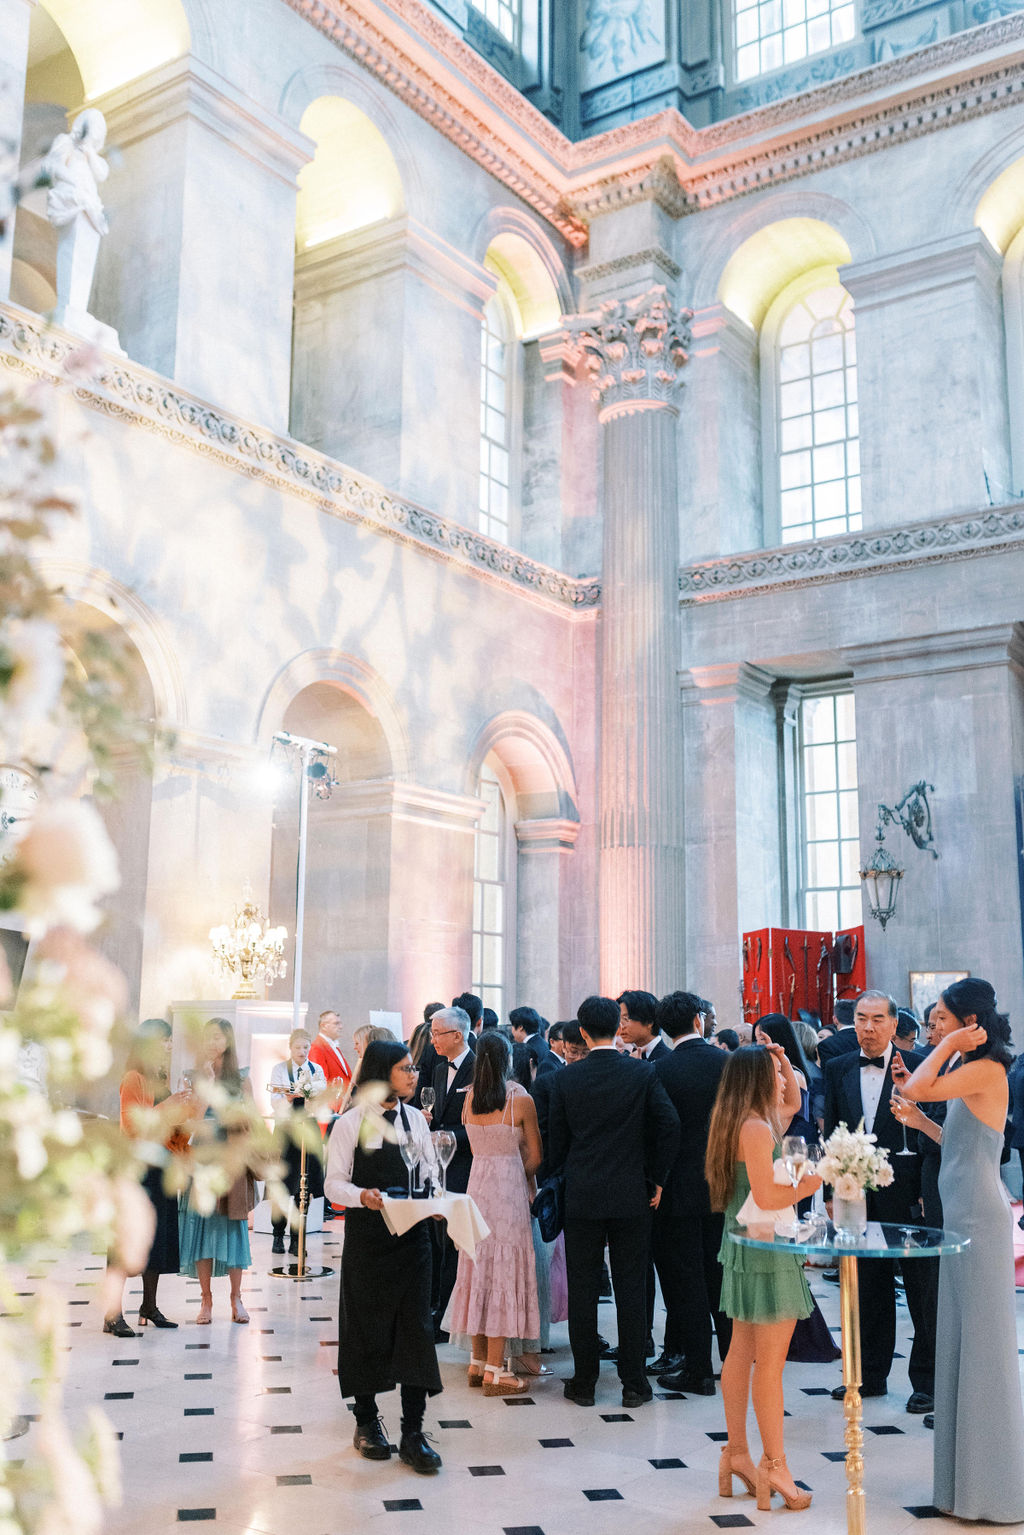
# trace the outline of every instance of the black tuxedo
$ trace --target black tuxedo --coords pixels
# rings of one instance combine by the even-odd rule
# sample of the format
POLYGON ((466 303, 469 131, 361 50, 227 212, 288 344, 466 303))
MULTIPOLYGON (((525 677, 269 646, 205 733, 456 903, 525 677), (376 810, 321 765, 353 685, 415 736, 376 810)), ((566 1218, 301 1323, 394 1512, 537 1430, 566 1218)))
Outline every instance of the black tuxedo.
MULTIPOLYGON (((537 1111, 538 1126, 543 1148, 543 1159, 535 1174, 538 1187, 549 1175, 550 1169, 548 1161, 549 1121, 550 1098, 556 1073, 553 1068, 539 1072, 530 1089, 537 1111)), ((551 1060, 558 1059, 553 1054, 551 1060)))
POLYGON ((673 1053, 669 1046, 665 1044, 664 1040, 659 1037, 653 1047, 644 1058, 652 1064, 659 1060, 669 1056, 673 1053))
MULTIPOLYGON (((434 1074, 438 1063, 444 1059, 438 1052, 431 1039, 427 1038, 419 1060, 417 1086, 413 1099, 414 1106, 420 1107, 421 1101, 420 1097, 423 1086, 434 1086, 434 1074)), ((471 1031, 466 1040, 467 1045, 475 1054, 476 1044, 476 1037, 471 1031)))
MULTIPOLYGON (((473 1074, 474 1057, 472 1049, 449 1084, 449 1063, 445 1057, 439 1055, 434 1071, 432 1082, 435 1093, 435 1104, 430 1123, 432 1129, 452 1130, 456 1138, 456 1150, 446 1172, 446 1186, 454 1192, 466 1193, 472 1161, 468 1132, 462 1122, 462 1111, 473 1074)), ((439 1328, 456 1281, 458 1253, 443 1223, 432 1223, 435 1227, 434 1266, 432 1294, 435 1328, 439 1328)))
POLYGON ((654 1069, 680 1119, 681 1130, 679 1148, 654 1219, 652 1247, 666 1309, 664 1353, 685 1355, 687 1372, 705 1379, 712 1376, 712 1316, 722 1360, 728 1350, 732 1324, 720 1309, 722 1273, 718 1257, 723 1231, 724 1215, 711 1211, 704 1166, 710 1117, 728 1054, 696 1037, 663 1054, 654 1069))
POLYGON ((818 1062, 823 1072, 827 1063, 847 1053, 856 1050, 859 1054, 859 1046, 855 1029, 850 1025, 836 1031, 818 1043, 817 1052, 818 1062))
POLYGON ((650 1237, 650 1201, 653 1185, 663 1186, 676 1158, 680 1121, 651 1065, 619 1056, 615 1049, 596 1049, 584 1060, 541 1080, 549 1084, 547 1166, 565 1174, 565 1240, 569 1301, 569 1329, 576 1383, 583 1392, 594 1388, 599 1371, 597 1315, 605 1242, 608 1246, 618 1325, 618 1370, 624 1389, 646 1392, 644 1365, 646 1272, 650 1237))
MULTIPOLYGON (((873 1388, 885 1387, 895 1348, 895 1262, 884 1259, 866 1259, 858 1266, 862 1343, 862 1372, 864 1385, 873 1388)), ((867 1209, 869 1220, 906 1224, 920 1224, 921 1158, 897 1155, 903 1148, 903 1129, 891 1112, 891 1055, 871 1130, 880 1146, 888 1150, 895 1181, 887 1188, 867 1192, 867 1209)), ((906 1300, 916 1332, 908 1369, 913 1390, 933 1395, 938 1273, 938 1260, 921 1258, 902 1264, 906 1300)), ((825 1089, 824 1127, 826 1138, 841 1121, 854 1130, 863 1116, 859 1050, 845 1052, 828 1062, 824 1069, 825 1089)), ((899 1052, 911 1073, 924 1058, 915 1052, 899 1052)), ((917 1138, 909 1136, 908 1146, 917 1138)))

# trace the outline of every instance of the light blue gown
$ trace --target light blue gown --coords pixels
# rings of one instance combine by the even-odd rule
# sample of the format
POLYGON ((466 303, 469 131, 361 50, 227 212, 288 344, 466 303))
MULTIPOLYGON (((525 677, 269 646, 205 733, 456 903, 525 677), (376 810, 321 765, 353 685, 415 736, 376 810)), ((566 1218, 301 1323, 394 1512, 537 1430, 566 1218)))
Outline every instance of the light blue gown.
POLYGON ((962 1100, 950 1100, 944 1127, 939 1185, 945 1227, 972 1239, 965 1252, 941 1258, 935 1375, 934 1506, 963 1519, 1011 1523, 1024 1522, 1024 1428, 1015 1316, 1015 1283, 1011 1209, 1000 1175, 1003 1134, 980 1121, 962 1100))

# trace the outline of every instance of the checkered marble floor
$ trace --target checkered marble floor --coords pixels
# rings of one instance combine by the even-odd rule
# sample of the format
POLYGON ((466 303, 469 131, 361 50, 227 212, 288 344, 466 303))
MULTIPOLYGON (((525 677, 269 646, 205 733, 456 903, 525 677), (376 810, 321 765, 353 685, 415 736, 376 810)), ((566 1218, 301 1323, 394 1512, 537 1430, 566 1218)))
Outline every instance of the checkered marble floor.
MULTIPOLYGON (((671 1398, 662 1393, 642 1409, 623 1410, 614 1365, 604 1366, 595 1408, 580 1408, 562 1398, 560 1378, 572 1373, 565 1326, 554 1329, 553 1378, 541 1381, 527 1398, 489 1399, 466 1386, 464 1358, 448 1345, 439 1350, 446 1391, 428 1405, 427 1426, 445 1463, 437 1477, 419 1476, 396 1460, 373 1464, 352 1449, 353 1418, 339 1397, 335 1373, 338 1264, 343 1225, 310 1242, 310 1259, 333 1267, 331 1277, 299 1284, 271 1276, 270 1237, 253 1236, 253 1264, 242 1287, 251 1325, 230 1323, 226 1281, 216 1281, 213 1325, 201 1329, 190 1324, 199 1300, 197 1284, 174 1277, 161 1279, 159 1305, 182 1324, 176 1332, 147 1329, 132 1341, 103 1335, 98 1293, 103 1259, 83 1254, 65 1256, 46 1269, 67 1295, 71 1323, 67 1399, 74 1421, 99 1400, 123 1438, 124 1505, 109 1516, 108 1535, 161 1535, 186 1523, 209 1523, 225 1535, 357 1535, 364 1531, 496 1535, 711 1535, 715 1529, 799 1527, 811 1535, 841 1535, 845 1528, 842 1409, 827 1393, 839 1379, 839 1366, 787 1366, 787 1452, 795 1476, 815 1493, 810 1513, 758 1512, 750 1496, 717 1497, 717 1457, 725 1433, 720 1398, 671 1398)), ((865 1402, 867 1518, 870 1535, 935 1534, 963 1526, 930 1509, 932 1433, 904 1409, 909 1390, 904 1358, 897 1358, 888 1397, 865 1402)), ((838 1289, 816 1278, 811 1282, 830 1325, 838 1323, 838 1289)), ((379 1399, 392 1439, 398 1431, 398 1395, 379 1399)), ((6 1447, 13 1458, 31 1453, 33 1429, 6 1447)), ((907 1312, 900 1306, 898 1349, 908 1353, 907 1312)), ((602 1331, 614 1339, 614 1308, 601 1306, 602 1331)), ((125 1315, 134 1319, 139 1281, 130 1281, 125 1315)), ((30 1292, 37 1281, 27 1276, 20 1288, 30 1292)))

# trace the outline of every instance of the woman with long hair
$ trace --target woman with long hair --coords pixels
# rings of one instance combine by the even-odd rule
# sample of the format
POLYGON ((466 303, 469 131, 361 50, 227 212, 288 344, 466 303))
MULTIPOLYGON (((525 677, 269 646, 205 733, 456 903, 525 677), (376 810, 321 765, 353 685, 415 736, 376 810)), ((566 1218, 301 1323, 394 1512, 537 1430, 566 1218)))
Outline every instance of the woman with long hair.
POLYGON ((535 1103, 518 1082, 509 1082, 513 1055, 507 1041, 497 1029, 480 1034, 475 1055, 472 1084, 462 1112, 473 1154, 467 1192, 473 1197, 491 1232, 477 1248, 475 1262, 460 1252, 455 1286, 443 1325, 454 1340, 470 1345, 469 1385, 482 1386, 485 1396, 511 1396, 529 1391, 529 1379, 517 1377, 506 1368, 507 1340, 519 1339, 525 1361, 534 1355, 539 1374, 540 1316, 528 1185, 543 1157, 535 1103))
MULTIPOLYGON (((247 1218, 254 1203, 254 1187, 251 1176, 243 1170, 225 1195, 218 1199, 214 1213, 203 1215, 192 1204, 191 1190, 182 1196, 179 1206, 180 1273, 199 1280, 201 1296, 195 1323, 208 1326, 212 1319, 212 1277, 229 1276, 231 1317, 234 1323, 247 1323, 250 1317, 241 1299, 241 1274, 251 1263, 247 1218)), ((246 1072, 240 1071, 233 1027, 227 1019, 213 1017, 203 1026, 195 1069, 217 1083, 237 1100, 252 1096, 246 1072)), ((210 1108, 199 1126, 217 1118, 210 1108)))
POLYGON ((430 1133, 425 1117, 409 1103, 416 1086, 416 1072, 405 1044, 394 1040, 369 1042, 360 1060, 359 1086, 352 1106, 335 1121, 330 1135, 325 1183, 326 1195, 335 1206, 346 1208, 345 1238, 341 1256, 338 1367, 340 1395, 354 1398, 356 1451, 369 1460, 389 1460, 392 1448, 378 1412, 377 1395, 401 1387, 400 1459, 419 1473, 438 1471, 442 1461, 425 1439, 423 1425, 427 1397, 441 1392, 431 1312, 431 1244, 426 1222, 415 1223, 403 1236, 392 1236, 381 1213, 384 1193, 405 1193, 408 1175, 399 1144, 412 1141, 424 1162, 431 1159, 430 1133))
POLYGON ((719 1495, 731 1496, 734 1475, 756 1496, 759 1509, 770 1509, 771 1492, 778 1491, 789 1509, 808 1508, 812 1495, 798 1490, 785 1460, 782 1371, 796 1321, 809 1315, 814 1307, 798 1255, 740 1247, 729 1236, 740 1229, 736 1216, 749 1194, 766 1213, 781 1209, 812 1194, 822 1181, 815 1176, 804 1177, 796 1187, 774 1183, 773 1162, 783 1129, 799 1106, 800 1094, 789 1059, 780 1045, 743 1046, 727 1058, 710 1124, 705 1169, 713 1210, 725 1211, 725 1232, 719 1257, 723 1270, 721 1308, 733 1321, 732 1337, 721 1375, 728 1441, 722 1450, 719 1473, 719 1495), (755 1468, 747 1442, 748 1404, 751 1394, 763 1448, 761 1463, 755 1468))
MULTIPOLYGON (((120 1123, 123 1134, 134 1140, 141 1132, 136 1113, 159 1108, 163 1144, 170 1155, 179 1154, 188 1146, 188 1131, 184 1128, 192 1117, 194 1101, 190 1093, 169 1094, 168 1077, 172 1030, 164 1019, 154 1018, 143 1020, 133 1038, 120 1089, 120 1123)), ((178 1324, 165 1318, 156 1305, 159 1275, 179 1272, 179 1253, 177 1199, 164 1191, 162 1166, 148 1166, 141 1183, 154 1209, 155 1227, 153 1240, 142 1272, 143 1294, 138 1317, 140 1328, 148 1324, 160 1329, 176 1328, 178 1324)), ((105 1318, 104 1331, 120 1337, 135 1336, 120 1307, 105 1318)), ((152 1130, 147 1127, 146 1139, 153 1139, 152 1130)))
POLYGON ((967 1250, 940 1260, 935 1376, 933 1505, 962 1519, 1010 1523, 1024 1522, 1024 1426, 1017 1352, 1012 1221, 1009 1199, 999 1172, 1008 1102, 1007 1069, 1011 1062, 1009 1022, 998 1010, 994 988, 986 980, 967 978, 950 985, 934 1008, 930 1021, 942 1038, 899 1089, 909 1102, 947 1102, 938 1185, 945 1225, 971 1239, 967 1250))
POLYGON ((780 1045, 792 1068, 800 1093, 800 1105, 787 1126, 783 1128, 783 1135, 802 1135, 810 1143, 819 1141, 819 1133, 810 1109, 810 1090, 813 1074, 807 1057, 792 1021, 780 1012, 762 1016, 756 1023, 754 1033, 755 1043, 780 1045))

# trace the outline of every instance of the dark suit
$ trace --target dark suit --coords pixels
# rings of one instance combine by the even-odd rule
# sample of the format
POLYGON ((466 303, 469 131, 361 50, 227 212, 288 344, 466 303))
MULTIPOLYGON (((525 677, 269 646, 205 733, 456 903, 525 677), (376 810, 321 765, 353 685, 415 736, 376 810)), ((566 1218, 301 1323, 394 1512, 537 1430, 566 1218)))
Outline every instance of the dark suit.
POLYGON ((653 1252, 666 1309, 665 1354, 685 1354, 687 1371, 704 1379, 712 1377, 712 1316, 722 1360, 728 1351, 732 1324, 720 1309, 722 1272, 718 1257, 723 1231, 724 1215, 711 1211, 704 1166, 709 1124, 720 1078, 729 1056, 696 1036, 662 1055, 654 1069, 680 1119, 681 1130, 679 1148, 653 1221, 653 1252))
POLYGON ((859 1051, 859 1046, 854 1026, 849 1026, 838 1030, 818 1043, 817 1052, 818 1062, 823 1072, 827 1063, 851 1051, 859 1051))
MULTIPOLYGON (((462 1121, 462 1111, 473 1074, 474 1056, 471 1050, 449 1085, 449 1061, 440 1055, 435 1066, 432 1084, 435 1092, 435 1105, 430 1128, 451 1130, 456 1136, 456 1150, 446 1172, 446 1186, 454 1192, 466 1193, 472 1161, 468 1132, 462 1121)), ((443 1223, 431 1223, 436 1226, 432 1296, 435 1326, 439 1327, 456 1281, 458 1253, 443 1223)))
MULTIPOLYGON (((550 1170, 548 1161, 549 1121, 550 1098, 557 1071, 553 1068, 539 1072, 530 1089, 537 1111, 538 1124, 543 1150, 543 1159, 535 1174, 538 1186, 549 1176, 550 1170)), ((550 1059, 557 1060, 553 1053, 550 1059)))
MULTIPOLYGON (((895 1262, 883 1259, 866 1259, 859 1264, 859 1287, 862 1345, 862 1374, 865 1387, 884 1388, 890 1370, 895 1346, 895 1262)), ((920 1224, 921 1162, 919 1155, 909 1157, 897 1155, 903 1145, 903 1132, 890 1107, 892 1084, 890 1055, 872 1128, 880 1147, 888 1149, 895 1181, 887 1188, 867 1192, 867 1211, 869 1220, 906 1224, 920 1224)), ((923 1258, 902 1265, 906 1300, 914 1326, 914 1340, 909 1363, 912 1390, 933 1395, 938 1271, 938 1260, 923 1258)), ((863 1116, 859 1049, 832 1060, 825 1067, 825 1103, 824 1126, 827 1137, 841 1120, 854 1130, 863 1116)), ((915 1052, 899 1052, 911 1073, 923 1058, 915 1052)))
POLYGON ((652 1185, 663 1185, 677 1154, 680 1121, 651 1065, 619 1056, 614 1048, 598 1048, 571 1069, 550 1076, 547 1159, 549 1168, 565 1173, 565 1243, 569 1298, 569 1330, 577 1386, 588 1392, 596 1384, 600 1366, 597 1321, 604 1248, 608 1244, 618 1326, 618 1373, 625 1389, 644 1393, 645 1281, 650 1237, 652 1185))
POLYGON ((669 1046, 667 1046, 663 1039, 659 1036, 651 1049, 647 1054, 645 1059, 652 1063, 671 1055, 673 1053, 669 1046))

